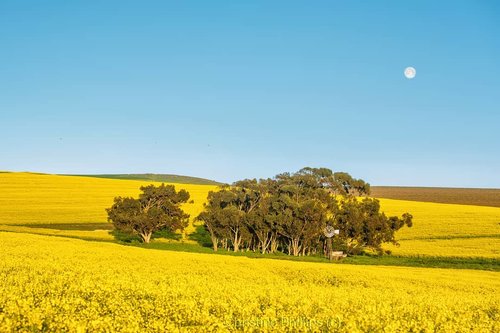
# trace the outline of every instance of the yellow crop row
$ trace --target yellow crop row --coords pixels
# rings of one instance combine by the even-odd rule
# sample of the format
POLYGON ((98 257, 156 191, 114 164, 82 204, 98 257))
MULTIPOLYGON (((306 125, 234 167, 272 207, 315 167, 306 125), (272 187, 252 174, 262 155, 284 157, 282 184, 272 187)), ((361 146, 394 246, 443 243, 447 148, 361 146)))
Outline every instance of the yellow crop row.
POLYGON ((500 328, 498 317, 500 310, 498 295, 500 291, 499 273, 481 271, 457 270, 398 267, 335 265, 320 263, 308 263, 151 250, 64 238, 0 232, 0 332, 55 331, 83 332, 88 331, 116 331, 129 332, 152 331, 164 332, 187 331, 291 331, 380 332, 498 332, 500 328))

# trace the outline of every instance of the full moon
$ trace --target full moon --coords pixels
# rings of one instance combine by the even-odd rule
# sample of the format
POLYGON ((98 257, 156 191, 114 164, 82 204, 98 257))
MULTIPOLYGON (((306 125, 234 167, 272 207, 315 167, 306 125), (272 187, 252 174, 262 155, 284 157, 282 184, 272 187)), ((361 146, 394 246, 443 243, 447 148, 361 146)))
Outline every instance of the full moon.
POLYGON ((416 69, 413 67, 407 67, 406 69, 405 67, 404 73, 405 77, 409 79, 413 79, 416 75, 416 69))

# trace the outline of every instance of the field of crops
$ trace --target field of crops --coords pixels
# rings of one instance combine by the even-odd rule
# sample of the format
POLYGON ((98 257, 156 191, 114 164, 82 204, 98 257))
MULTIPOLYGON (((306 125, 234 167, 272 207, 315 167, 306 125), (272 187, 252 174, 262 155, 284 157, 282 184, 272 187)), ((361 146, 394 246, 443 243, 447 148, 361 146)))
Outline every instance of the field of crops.
POLYGON ((197 331, 233 331, 237 329, 279 331, 302 330, 306 329, 345 332, 410 332, 468 332, 472 331, 492 332, 500 330, 499 321, 500 307, 497 295, 500 291, 500 280, 497 273, 480 271, 461 271, 441 269, 338 265, 241 258, 212 255, 149 250, 106 243, 98 243, 64 238, 0 232, 0 279, 0 331, 121 331, 136 332, 141 330, 160 331, 175 331, 182 327, 197 331))
POLYGON ((414 215, 414 226, 410 228, 402 228, 397 235, 401 245, 397 247, 390 245, 384 246, 388 249, 392 250, 394 254, 405 255, 449 256, 458 257, 479 257, 500 258, 500 207, 489 207, 465 205, 447 204, 384 199, 380 199, 383 210, 389 215, 402 213, 408 211, 414 215))
MULTIPOLYGON (((105 208, 110 207, 115 196, 138 196, 140 186, 153 183, 149 181, 118 180, 83 177, 49 175, 26 173, 0 173, 0 224, 7 225, 67 224, 84 223, 102 223, 107 221, 105 208)), ((207 185, 173 184, 178 189, 183 188, 189 192, 194 203, 185 205, 184 209, 194 218, 202 210, 208 191, 216 189, 216 186, 207 185)))
MULTIPOLYGON (((112 203, 114 196, 137 196, 140 186, 150 182, 22 173, 0 173, 0 332, 19 331, 159 331, 266 331, 409 332, 499 332, 500 306, 497 295, 500 291, 499 273, 479 270, 376 266, 300 262, 157 250, 114 244, 104 209, 112 203), (101 241, 85 241, 73 238, 101 241)), ((414 216, 414 227, 401 230, 398 235, 401 247, 387 246, 394 254, 404 256, 461 257, 465 259, 473 257, 500 258, 500 208, 381 199, 382 208, 390 215, 411 212, 414 216)), ((193 217, 200 213, 208 192, 215 186, 176 184, 178 188, 187 188, 195 202, 184 207, 193 217)))

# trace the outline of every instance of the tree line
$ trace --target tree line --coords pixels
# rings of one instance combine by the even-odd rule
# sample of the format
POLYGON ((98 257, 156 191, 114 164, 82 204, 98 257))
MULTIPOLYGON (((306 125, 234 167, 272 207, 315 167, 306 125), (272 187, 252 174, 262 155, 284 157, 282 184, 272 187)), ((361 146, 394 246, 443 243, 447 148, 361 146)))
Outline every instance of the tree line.
MULTIPOLYGON (((360 179, 353 178, 348 173, 334 172, 325 168, 312 168, 306 167, 294 173, 283 173, 268 179, 247 179, 223 186, 217 191, 209 192, 203 211, 196 217, 196 221, 201 221, 210 236, 214 252, 221 248, 234 251, 257 251, 263 253, 272 253, 281 252, 295 256, 330 252, 331 240, 325 232, 329 230, 338 230, 338 234, 333 236, 333 245, 335 249, 344 251, 349 254, 357 254, 369 248, 382 254, 382 243, 387 242, 396 243, 395 232, 405 226, 412 227, 412 216, 408 213, 398 216, 386 216, 380 209, 380 201, 368 197, 370 190, 369 184, 360 179)), ((137 199, 117 197, 111 207, 107 209, 108 219, 118 230, 139 235, 144 243, 149 243, 153 233, 162 230, 176 231, 185 229, 189 222, 189 215, 182 210, 181 205, 189 201, 189 193, 184 190, 176 191, 174 185, 162 185, 157 187, 153 185, 141 187, 142 192, 137 199)))

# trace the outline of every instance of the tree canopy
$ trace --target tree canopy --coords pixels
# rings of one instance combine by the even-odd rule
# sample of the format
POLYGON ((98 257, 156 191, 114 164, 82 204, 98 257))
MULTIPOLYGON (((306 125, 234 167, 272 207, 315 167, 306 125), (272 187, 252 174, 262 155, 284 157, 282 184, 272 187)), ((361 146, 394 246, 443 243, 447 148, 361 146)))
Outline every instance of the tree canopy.
POLYGON ((368 248, 381 253, 383 242, 396 243, 395 232, 406 225, 412 227, 412 216, 407 213, 400 217, 394 216, 388 217, 381 211, 378 200, 367 197, 370 192, 370 185, 360 179, 356 179, 344 172, 334 172, 325 168, 312 168, 306 167, 294 173, 282 173, 270 179, 248 179, 236 182, 230 186, 224 186, 218 191, 209 193, 205 209, 196 219, 202 221, 211 238, 215 252, 220 246, 237 251, 243 249, 271 253, 281 251, 295 256, 326 252, 326 238, 323 232, 327 226, 340 230, 339 235, 334 237, 336 246, 348 253, 358 253, 368 248))
POLYGON ((159 186, 150 185, 139 188, 142 192, 137 199, 129 197, 115 197, 113 206, 106 210, 108 214, 108 219, 118 230, 139 235, 145 243, 149 243, 151 237, 154 232, 165 229, 170 231, 183 230, 188 224, 189 215, 184 212, 180 206, 182 203, 186 203, 190 197, 189 193, 182 189, 177 192, 175 186, 163 184, 159 186))

